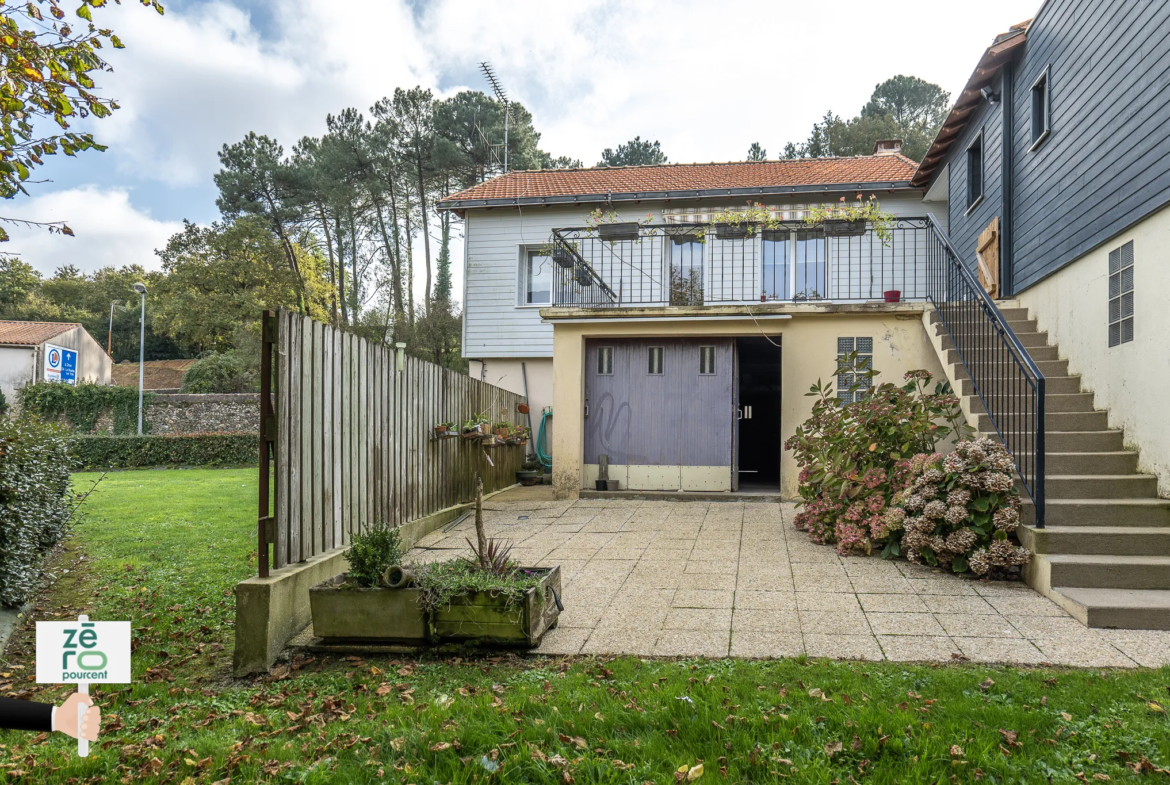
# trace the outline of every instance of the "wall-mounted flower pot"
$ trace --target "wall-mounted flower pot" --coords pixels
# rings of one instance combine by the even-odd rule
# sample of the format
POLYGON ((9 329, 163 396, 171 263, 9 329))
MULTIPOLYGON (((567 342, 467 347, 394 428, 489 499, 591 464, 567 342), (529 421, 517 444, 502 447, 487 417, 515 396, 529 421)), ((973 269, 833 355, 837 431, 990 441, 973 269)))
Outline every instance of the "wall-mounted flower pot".
POLYGON ((466 439, 477 439, 489 433, 489 428, 488 423, 479 423, 469 428, 464 428, 461 434, 462 437, 466 439))
POLYGON ((888 303, 897 303, 901 301, 901 290, 888 290, 884 292, 884 300, 888 303))
POLYGON ((750 227, 746 224, 736 224, 720 223, 715 225, 715 235, 717 239, 725 240, 734 239, 742 239, 748 237, 750 232, 750 227))
POLYGON ((617 241, 637 240, 639 236, 640 227, 637 222, 624 222, 620 223, 599 224, 597 228, 599 236, 603 240, 612 242, 617 241))
POLYGON ((578 268, 574 276, 575 279, 578 284, 584 287, 592 286, 593 281, 588 271, 582 268, 578 268))
POLYGON ((540 481, 540 472, 534 470, 532 471, 522 470, 516 472, 517 479, 522 486, 534 486, 540 481))
POLYGON ((824 230, 826 236, 860 236, 864 235, 866 231, 867 221, 863 220, 826 219, 823 224, 824 230))
POLYGON ((434 432, 439 435, 444 435, 449 431, 449 426, 434 426, 434 432))
POLYGON ((517 404, 517 411, 521 414, 526 414, 530 412, 530 408, 528 404, 524 403, 517 404))

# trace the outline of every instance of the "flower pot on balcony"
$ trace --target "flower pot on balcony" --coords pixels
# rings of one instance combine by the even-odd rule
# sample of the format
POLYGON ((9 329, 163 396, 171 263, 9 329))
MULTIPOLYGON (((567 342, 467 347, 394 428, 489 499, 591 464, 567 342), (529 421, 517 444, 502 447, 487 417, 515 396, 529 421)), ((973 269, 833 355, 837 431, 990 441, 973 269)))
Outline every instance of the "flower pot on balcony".
POLYGON ((867 221, 863 220, 826 219, 823 224, 824 230, 826 236, 860 236, 864 235, 866 231, 867 221))
POLYGON ((584 287, 592 286, 593 282, 592 278, 587 270, 583 268, 578 268, 575 273, 574 277, 576 282, 580 285, 584 287))
POLYGON ((636 222, 624 222, 620 223, 599 224, 597 228, 599 237, 603 240, 610 242, 632 240, 637 240, 639 236, 640 225, 636 222))
POLYGON ((568 248, 560 244, 554 246, 552 253, 552 258, 555 263, 564 268, 568 269, 572 267, 574 263, 574 254, 568 248))
POLYGON ((888 303, 897 303, 901 301, 901 290, 888 290, 884 292, 884 300, 888 303))
POLYGON ((720 223, 715 225, 715 237, 720 240, 739 239, 747 238, 751 230, 748 224, 736 224, 720 223))

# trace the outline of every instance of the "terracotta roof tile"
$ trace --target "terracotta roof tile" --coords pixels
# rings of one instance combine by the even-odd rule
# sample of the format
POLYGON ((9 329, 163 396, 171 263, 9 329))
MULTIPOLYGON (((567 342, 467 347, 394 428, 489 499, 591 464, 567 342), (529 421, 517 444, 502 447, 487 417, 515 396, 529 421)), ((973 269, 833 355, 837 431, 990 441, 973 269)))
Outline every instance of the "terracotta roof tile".
POLYGON ((699 164, 673 164, 650 166, 514 171, 447 197, 439 204, 481 200, 531 198, 580 195, 803 186, 826 186, 909 181, 917 168, 917 163, 901 154, 842 158, 800 159, 699 164))
POLYGON ((0 344, 21 345, 35 346, 47 340, 81 325, 77 323, 61 323, 17 321, 0 321, 0 344))

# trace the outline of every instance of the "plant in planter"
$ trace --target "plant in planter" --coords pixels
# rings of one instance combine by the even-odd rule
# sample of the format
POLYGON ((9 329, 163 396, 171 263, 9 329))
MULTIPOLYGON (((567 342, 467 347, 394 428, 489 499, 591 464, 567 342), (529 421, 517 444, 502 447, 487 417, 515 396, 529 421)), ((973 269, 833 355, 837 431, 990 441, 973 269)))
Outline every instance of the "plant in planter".
POLYGON ((543 469, 538 457, 534 454, 527 457, 521 469, 516 473, 517 479, 522 486, 534 486, 539 482, 543 469))
POLYGON ((491 419, 484 414, 475 414, 462 424, 461 435, 466 439, 475 439, 490 434, 491 419))
POLYGON ((884 245, 889 246, 892 238, 892 229, 897 219, 894 215, 881 209, 880 204, 872 193, 867 201, 858 193, 854 204, 847 204, 845 197, 841 197, 838 205, 823 205, 811 207, 805 221, 807 225, 821 226, 827 236, 855 236, 864 235, 868 224, 884 245))
POLYGON ((773 210, 759 202, 753 202, 742 208, 727 209, 716 214, 712 219, 714 226, 716 239, 725 240, 752 237, 759 230, 774 230, 782 224, 781 220, 773 210))
POLYGON ((492 433, 502 440, 506 440, 510 435, 512 424, 506 421, 494 421, 492 428, 492 433))
POLYGON ((622 221, 617 211, 604 211, 599 207, 586 216, 586 224, 590 231, 596 232, 601 239, 608 242, 627 241, 639 241, 642 227, 650 223, 653 219, 652 214, 648 213, 644 218, 638 221, 622 221))
POLYGON ((1011 542, 1011 535, 1019 525, 1021 503, 1012 478, 1015 463, 1004 447, 989 437, 959 442, 946 457, 936 453, 915 455, 910 463, 911 483, 895 499, 895 505, 885 514, 887 525, 893 530, 902 529, 902 548, 911 562, 951 568, 955 573, 1001 576, 1031 561, 1032 552, 1011 542))
POLYGON ((885 514, 896 493, 909 481, 909 458, 918 453, 931 451, 954 432, 969 432, 957 400, 945 383, 936 384, 930 393, 931 375, 925 371, 910 371, 903 386, 887 383, 871 387, 877 372, 860 364, 857 352, 841 356, 835 377, 846 373, 853 377, 848 404, 837 397, 832 385, 817 381, 806 395, 815 396, 812 414, 785 444, 800 465, 799 486, 801 512, 796 516, 795 527, 808 533, 815 543, 836 544, 840 553, 880 551, 886 557, 900 555, 900 536, 891 533, 885 514))
POLYGON ((439 435, 444 436, 454 427, 454 422, 444 422, 434 426, 434 432, 439 435))

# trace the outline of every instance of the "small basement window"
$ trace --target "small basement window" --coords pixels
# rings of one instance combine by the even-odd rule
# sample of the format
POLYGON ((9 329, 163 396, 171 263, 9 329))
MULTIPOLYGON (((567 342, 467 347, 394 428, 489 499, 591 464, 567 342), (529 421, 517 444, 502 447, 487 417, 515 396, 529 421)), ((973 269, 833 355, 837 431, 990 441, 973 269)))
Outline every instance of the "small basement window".
POLYGON ((715 368, 715 346, 699 346, 700 353, 699 358, 699 371, 700 375, 713 375, 716 373, 715 368))
POLYGON ((863 399, 872 385, 872 380, 863 374, 873 367, 873 339, 869 337, 838 337, 837 342, 837 398, 846 404, 863 399))
POLYGON ((607 376, 613 375, 613 355, 614 347, 610 346, 600 346, 598 352, 598 367, 597 371, 598 375, 607 376))
POLYGON ((663 347, 650 347, 648 353, 648 374, 653 375, 663 375, 663 357, 664 351, 663 347))
POLYGON ((1050 131, 1050 111, 1049 70, 1047 66, 1034 83, 1031 89, 1031 150, 1036 150, 1048 136, 1050 131))
POLYGON ((1109 346, 1113 347, 1133 340, 1134 332, 1134 258, 1133 241, 1109 252, 1109 346))
POLYGON ((971 142, 967 149, 966 161, 967 191, 966 208, 969 212, 983 199, 984 170, 983 147, 983 134, 981 130, 971 142))

